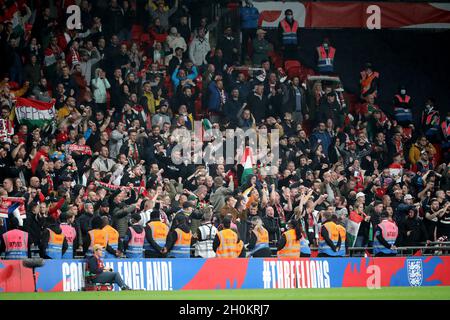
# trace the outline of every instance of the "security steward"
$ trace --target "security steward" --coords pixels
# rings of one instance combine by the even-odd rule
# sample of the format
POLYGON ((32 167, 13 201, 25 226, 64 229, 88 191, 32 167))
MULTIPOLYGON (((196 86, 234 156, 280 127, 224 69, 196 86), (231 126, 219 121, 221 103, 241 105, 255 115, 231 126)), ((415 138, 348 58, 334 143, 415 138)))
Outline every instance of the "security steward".
POLYGON ((143 226, 139 224, 141 219, 141 215, 137 213, 133 213, 131 217, 131 225, 128 229, 124 239, 124 250, 127 258, 134 258, 132 259, 140 258, 144 258, 144 246, 145 238, 146 234, 143 226))
POLYGON ((281 236, 279 241, 277 245, 278 250, 277 255, 278 258, 299 258, 300 256, 301 247, 300 240, 302 236, 302 232, 300 223, 296 219, 291 219, 287 224, 287 228, 288 230, 284 232, 281 236))
POLYGON ((377 97, 379 78, 379 73, 373 70, 373 67, 371 63, 366 63, 365 68, 364 70, 360 72, 361 97, 361 99, 368 101, 368 96, 371 95, 376 98, 377 97))
POLYGON ((310 243, 306 234, 302 228, 302 236, 300 240, 300 257, 309 257, 311 256, 311 252, 310 243))
POLYGON ((64 255, 68 248, 68 243, 60 227, 59 223, 56 222, 53 217, 47 217, 46 222, 46 227, 42 234, 41 247, 41 256, 45 259, 62 259, 63 255, 64 255))
POLYGON ((298 36, 299 26, 298 22, 293 17, 293 12, 291 9, 285 10, 285 18, 279 22, 278 31, 280 41, 284 54, 284 60, 298 60, 298 43, 299 45, 298 36))
POLYGON ((5 260, 18 260, 25 259, 31 256, 30 254, 31 240, 27 233, 19 229, 19 220, 15 217, 10 217, 8 220, 8 231, 1 236, 0 241, 0 253, 5 253, 5 260))
POLYGON ((332 213, 325 211, 323 214, 321 230, 319 236, 319 252, 318 257, 334 257, 338 256, 338 252, 341 245, 341 240, 339 232, 336 223, 332 221, 332 213))
POLYGON ((68 246, 68 248, 62 258, 65 259, 73 259, 74 257, 74 248, 73 244, 76 243, 76 237, 77 235, 76 230, 73 226, 74 220, 75 220, 75 216, 74 215, 63 212, 60 216, 59 218, 61 223, 60 224, 60 228, 61 228, 64 235, 67 240, 68 246))
POLYGON ((183 213, 178 213, 175 217, 173 221, 171 229, 168 234, 166 239, 166 243, 164 247, 161 252, 163 254, 167 254, 167 257, 172 258, 190 258, 190 248, 192 239, 192 235, 188 221, 188 217, 183 213))
POLYGON ((150 215, 150 220, 145 227, 145 231, 144 252, 145 258, 160 258, 164 256, 161 252, 164 247, 166 243, 166 240, 169 230, 168 226, 165 223, 161 222, 159 210, 153 210, 150 215))
POLYGON ((317 68, 320 73, 332 73, 334 70, 334 60, 336 49, 330 45, 329 40, 328 38, 325 38, 322 45, 321 45, 316 48, 318 56, 317 68))
POLYGON ((231 223, 232 219, 231 215, 226 215, 222 221, 222 230, 217 233, 214 239, 213 244, 213 249, 216 253, 216 258, 235 258, 239 257, 242 253, 243 247, 243 242, 239 238, 238 233, 231 229, 231 223))
POLYGON ((112 255, 116 255, 116 252, 108 243, 109 240, 107 231, 103 230, 103 219, 99 216, 94 216, 91 223, 93 229, 88 232, 89 236, 89 246, 85 256, 89 256, 93 255, 93 245, 97 244, 101 245, 104 249, 112 255))
POLYGON ((341 244, 338 249, 337 256, 341 257, 345 257, 346 253, 346 231, 345 227, 338 223, 338 220, 337 215, 333 214, 332 217, 333 222, 336 224, 336 229, 337 227, 339 235, 341 243, 341 244))
POLYGON ((271 257, 271 251, 269 245, 269 237, 268 232, 263 226, 262 219, 258 216, 256 216, 251 219, 252 229, 250 235, 249 243, 247 249, 250 250, 250 256, 255 257, 271 257))
POLYGON ((398 237, 398 228, 394 221, 391 221, 386 213, 381 213, 381 221, 375 229, 375 235, 373 245, 373 251, 374 255, 378 257, 389 256, 395 256, 397 253, 397 249, 395 245, 398 237))
POLYGON ((101 229, 107 233, 108 243, 108 244, 114 251, 114 253, 109 253, 107 249, 104 253, 105 260, 106 259, 114 258, 120 256, 119 243, 119 234, 117 230, 110 225, 110 221, 108 217, 106 216, 102 216, 102 222, 103 228, 101 229))

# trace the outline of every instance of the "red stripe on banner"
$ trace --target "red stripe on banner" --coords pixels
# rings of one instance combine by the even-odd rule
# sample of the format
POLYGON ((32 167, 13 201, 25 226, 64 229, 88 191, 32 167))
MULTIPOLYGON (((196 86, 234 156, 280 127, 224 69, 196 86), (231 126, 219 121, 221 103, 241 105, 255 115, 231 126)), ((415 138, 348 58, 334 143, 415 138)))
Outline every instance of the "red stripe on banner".
POLYGON ((27 107, 32 107, 39 110, 48 110, 53 108, 54 103, 48 103, 32 99, 29 99, 18 97, 16 99, 16 108, 27 107))
POLYGON ((308 2, 303 4, 307 9, 305 27, 314 28, 368 28, 369 21, 378 11, 380 14, 380 28, 402 28, 407 27, 430 28, 450 28, 450 4, 414 3, 386 3, 382 2, 362 3, 334 2, 308 2))

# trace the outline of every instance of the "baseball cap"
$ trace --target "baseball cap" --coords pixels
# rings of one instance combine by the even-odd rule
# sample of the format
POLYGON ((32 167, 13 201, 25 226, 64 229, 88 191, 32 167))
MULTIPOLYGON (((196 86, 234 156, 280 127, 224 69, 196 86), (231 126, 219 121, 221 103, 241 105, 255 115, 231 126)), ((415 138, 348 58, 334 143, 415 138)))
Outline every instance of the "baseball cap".
POLYGON ((356 198, 361 197, 365 197, 365 194, 363 192, 359 192, 356 194, 356 198))
POLYGON ((410 200, 415 198, 410 194, 406 194, 404 198, 404 200, 410 200))

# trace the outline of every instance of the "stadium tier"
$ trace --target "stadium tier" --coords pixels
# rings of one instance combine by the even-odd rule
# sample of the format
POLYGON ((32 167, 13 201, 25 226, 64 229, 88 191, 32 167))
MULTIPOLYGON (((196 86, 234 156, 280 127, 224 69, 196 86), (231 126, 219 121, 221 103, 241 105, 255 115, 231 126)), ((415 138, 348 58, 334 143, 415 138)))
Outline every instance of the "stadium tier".
POLYGON ((450 39, 450 5, 446 3, 410 2, 292 1, 122 0, 100 1, 18 1, 0 1, 0 300, 3 292, 152 291, 235 289, 291 289, 363 287, 367 288, 448 286, 450 281, 450 163, 449 60, 441 45, 450 39))

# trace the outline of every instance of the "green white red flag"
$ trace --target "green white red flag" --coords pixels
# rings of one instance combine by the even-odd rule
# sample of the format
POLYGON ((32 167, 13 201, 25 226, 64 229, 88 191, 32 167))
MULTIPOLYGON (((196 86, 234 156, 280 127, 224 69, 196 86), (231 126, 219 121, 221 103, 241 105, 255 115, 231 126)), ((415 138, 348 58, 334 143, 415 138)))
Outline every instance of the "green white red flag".
POLYGON ((38 127, 43 128, 49 125, 54 121, 56 114, 54 106, 54 101, 49 103, 36 100, 18 97, 17 96, 16 101, 15 111, 17 119, 20 124, 25 124, 31 127, 38 127))

